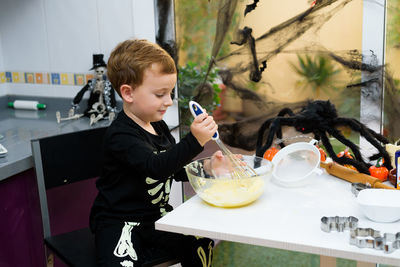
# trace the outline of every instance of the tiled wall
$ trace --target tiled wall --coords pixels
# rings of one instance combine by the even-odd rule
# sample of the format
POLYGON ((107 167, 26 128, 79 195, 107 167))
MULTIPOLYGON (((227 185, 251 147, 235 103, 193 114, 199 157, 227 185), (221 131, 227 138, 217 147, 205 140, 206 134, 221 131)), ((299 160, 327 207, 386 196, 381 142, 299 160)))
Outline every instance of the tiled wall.
POLYGON ((117 43, 132 37, 148 39, 154 41, 155 32, 154 25, 154 0, 120 0, 116 1, 102 0, 1 0, 0 5, 0 96, 6 94, 21 95, 67 97, 73 97, 93 74, 89 69, 92 67, 92 54, 102 53, 106 62, 112 49, 117 43))
POLYGON ((46 85, 50 84, 55 85, 75 85, 80 86, 85 85, 88 81, 94 77, 94 74, 90 73, 59 73, 37 72, 12 72, 7 71, 3 72, 0 72, 0 82, 5 83, 14 83, 37 84, 42 84, 46 85))
POLYGON ((37 72, 12 72, 6 71, 4 72, 0 72, 0 82, 5 83, 15 83, 38 84, 43 84, 48 85, 46 84, 59 85, 77 85, 81 86, 86 84, 88 81, 94 77, 94 73, 59 73, 37 72))

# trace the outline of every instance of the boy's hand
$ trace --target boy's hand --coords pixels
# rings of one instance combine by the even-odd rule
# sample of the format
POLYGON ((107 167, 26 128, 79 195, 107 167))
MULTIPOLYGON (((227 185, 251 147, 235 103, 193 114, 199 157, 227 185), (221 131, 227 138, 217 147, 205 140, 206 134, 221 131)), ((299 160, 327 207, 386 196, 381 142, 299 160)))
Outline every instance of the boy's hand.
POLYGON ((211 157, 210 168, 213 175, 217 177, 225 174, 225 175, 229 174, 232 169, 231 163, 223 154, 220 150, 217 150, 211 157))
POLYGON ((220 150, 218 150, 211 156, 211 160, 209 164, 210 171, 215 177, 224 176, 230 176, 237 166, 234 165, 236 164, 240 164, 240 166, 244 166, 247 164, 241 160, 243 155, 239 154, 234 154, 231 156, 236 158, 235 162, 234 164, 233 159, 231 159, 223 154, 220 150))
POLYGON ((203 146, 209 141, 216 131, 217 131, 218 127, 214 120, 212 116, 210 116, 205 112, 196 117, 190 127, 190 129, 192 133, 195 137, 201 146, 203 146))
POLYGON ((210 159, 206 159, 204 162, 204 169, 206 173, 211 174, 216 177, 217 177, 224 174, 228 174, 230 169, 232 169, 229 160, 227 162, 227 159, 220 150, 218 150, 212 155, 210 159))

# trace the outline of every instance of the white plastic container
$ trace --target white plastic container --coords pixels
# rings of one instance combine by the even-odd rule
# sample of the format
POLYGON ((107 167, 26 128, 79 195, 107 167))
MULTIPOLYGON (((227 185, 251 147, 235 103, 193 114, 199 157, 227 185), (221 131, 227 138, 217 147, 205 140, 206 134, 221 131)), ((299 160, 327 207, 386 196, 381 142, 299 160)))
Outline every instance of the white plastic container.
POLYGON ((323 172, 319 169, 320 159, 320 153, 315 144, 316 140, 312 140, 309 142, 299 142, 291 144, 281 149, 274 157, 272 161, 273 165, 272 179, 276 184, 287 187, 297 187, 306 185, 315 174, 320 174, 323 172))
POLYGON ((400 220, 400 190, 380 189, 364 189, 359 192, 357 199, 358 204, 361 210, 367 218, 373 221, 386 223, 393 222, 400 220))

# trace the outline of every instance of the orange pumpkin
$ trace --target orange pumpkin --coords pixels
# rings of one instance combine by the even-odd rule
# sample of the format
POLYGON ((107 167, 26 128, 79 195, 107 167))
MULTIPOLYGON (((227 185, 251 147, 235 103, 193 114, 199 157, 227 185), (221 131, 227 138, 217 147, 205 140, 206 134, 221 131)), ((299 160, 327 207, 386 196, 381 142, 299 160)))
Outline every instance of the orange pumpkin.
POLYGON ((371 166, 369 169, 371 176, 372 176, 381 180, 382 181, 386 181, 388 177, 389 172, 387 168, 383 166, 384 160, 383 158, 379 158, 375 166, 371 166))
POLYGON ((349 151, 348 152, 348 148, 345 149, 345 150, 338 153, 337 156, 338 158, 339 156, 339 158, 344 156, 348 158, 353 159, 353 158, 349 151))
POLYGON ((270 148, 264 153, 263 158, 268 160, 271 161, 272 161, 273 157, 278 153, 279 149, 275 147, 272 147, 270 148))
POLYGON ((317 145, 316 147, 317 147, 320 153, 320 160, 321 162, 325 162, 326 158, 327 157, 325 152, 322 148, 317 145))
MULTIPOLYGON (((353 159, 353 157, 348 150, 348 148, 345 149, 345 150, 338 153, 337 156, 338 158, 339 156, 339 158, 344 156, 345 157, 352 159, 353 159)), ((346 164, 344 166, 350 169, 356 170, 357 172, 357 170, 354 166, 346 164)))

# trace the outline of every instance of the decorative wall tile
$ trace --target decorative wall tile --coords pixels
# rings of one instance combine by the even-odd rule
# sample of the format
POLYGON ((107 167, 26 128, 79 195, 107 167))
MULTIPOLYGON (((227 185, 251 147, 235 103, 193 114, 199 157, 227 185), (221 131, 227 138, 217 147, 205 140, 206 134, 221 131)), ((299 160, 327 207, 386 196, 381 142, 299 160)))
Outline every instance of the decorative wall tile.
POLYGON ((6 82, 12 82, 12 77, 11 72, 5 72, 6 80, 6 82))
POLYGON ((43 73, 35 73, 35 82, 38 84, 42 84, 44 83, 43 78, 43 73))
POLYGON ((26 83, 35 83, 34 78, 34 73, 30 72, 25 72, 24 75, 26 83))
POLYGON ((94 78, 94 75, 92 74, 86 74, 86 83, 88 83, 88 81, 94 78))
POLYGON ((51 82, 50 75, 50 73, 44 73, 43 76, 43 83, 48 84, 52 83, 51 82))
POLYGON ((65 73, 61 73, 60 76, 61 84, 63 85, 67 85, 68 83, 68 75, 65 73))
POLYGON ((68 85, 75 85, 74 78, 74 73, 66 73, 68 78, 68 85))
POLYGON ((74 81, 73 74, 71 73, 62 73, 60 74, 61 80, 61 84, 64 85, 74 85, 74 81))
POLYGON ((85 83, 84 84, 85 75, 83 74, 74 74, 74 85, 84 85, 85 83))
POLYGON ((41 84, 66 85, 77 86, 75 85, 81 86, 86 84, 89 80, 94 78, 94 74, 90 73, 58 73, 54 72, 50 73, 44 72, 12 72, 6 71, 4 72, 0 72, 0 83, 18 83, 41 84))
POLYGON ((60 85, 60 74, 58 73, 51 73, 51 83, 53 84, 60 85))
POLYGON ((12 79, 13 83, 24 83, 25 81, 24 73, 22 72, 12 72, 12 79))

